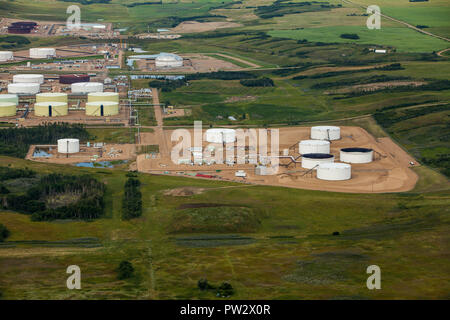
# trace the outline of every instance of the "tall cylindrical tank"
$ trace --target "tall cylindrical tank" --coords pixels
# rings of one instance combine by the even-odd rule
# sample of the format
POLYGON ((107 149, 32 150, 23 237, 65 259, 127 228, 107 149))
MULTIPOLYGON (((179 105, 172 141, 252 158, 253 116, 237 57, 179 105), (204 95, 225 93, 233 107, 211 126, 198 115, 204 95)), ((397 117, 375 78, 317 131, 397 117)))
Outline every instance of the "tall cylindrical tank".
POLYGON ((345 180, 349 180, 351 177, 351 165, 343 163, 320 163, 317 169, 317 178, 321 180, 338 181, 345 180))
POLYGON ((0 117, 15 116, 16 114, 16 104, 13 102, 0 102, 0 117))
POLYGON ((78 153, 80 150, 79 143, 79 139, 60 139, 57 141, 58 149, 58 153, 65 153, 63 154, 72 153, 78 153))
POLYGON ((98 101, 94 102, 90 102, 86 103, 86 115, 91 116, 110 116, 119 114, 119 105, 117 102, 105 101, 98 101))
POLYGON ((4 62, 9 61, 14 59, 13 52, 11 51, 0 51, 0 62, 4 62))
POLYGON ((44 83, 44 76, 40 74, 19 74, 13 76, 13 83, 38 83, 40 84, 44 83))
POLYGON ((302 167, 308 169, 317 169, 318 164, 327 163, 333 163, 334 161, 334 156, 330 154, 316 153, 312 153, 314 154, 306 154, 302 155, 302 167))
POLYGON ((53 48, 30 48, 29 50, 29 54, 30 58, 45 59, 49 58, 57 56, 56 55, 56 50, 53 48))
POLYGON ((324 153, 329 154, 330 152, 330 143, 329 141, 321 140, 304 140, 299 143, 299 153, 301 154, 320 153, 324 153))
POLYGON ((17 94, 0 94, 0 102, 5 102, 14 103, 17 107, 19 100, 17 94))
POLYGON ((80 83, 73 83, 71 86, 72 93, 84 94, 96 92, 103 92, 103 84, 98 82, 82 82, 80 83))
POLYGON ((216 128, 212 129, 208 129, 205 134, 206 138, 206 141, 212 143, 231 143, 235 142, 236 138, 236 131, 233 129, 219 128, 216 128))
POLYGON ((64 116, 68 114, 68 107, 67 103, 61 102, 39 102, 34 104, 34 111, 36 116, 51 117, 64 116))
POLYGON ((90 80, 90 76, 88 75, 82 75, 73 74, 69 75, 60 75, 59 78, 59 82, 62 84, 69 84, 85 82, 89 82, 90 80))
POLYGON ((60 102, 67 103, 68 101, 68 95, 65 93, 38 93, 40 94, 36 94, 36 101, 37 103, 42 102, 60 102))
POLYGON ((27 95, 33 95, 39 93, 40 89, 40 84, 38 83, 11 83, 13 84, 8 84, 8 91, 9 93, 27 95))
POLYGON ((344 148, 340 150, 340 161, 348 163, 369 163, 373 161, 373 151, 372 149, 364 148, 344 148))
POLYGON ((94 92, 88 94, 88 102, 100 102, 102 101, 119 102, 119 94, 115 92, 94 92))
POLYGON ((339 140, 340 138, 340 128, 335 126, 317 126, 311 128, 311 139, 316 140, 339 140))

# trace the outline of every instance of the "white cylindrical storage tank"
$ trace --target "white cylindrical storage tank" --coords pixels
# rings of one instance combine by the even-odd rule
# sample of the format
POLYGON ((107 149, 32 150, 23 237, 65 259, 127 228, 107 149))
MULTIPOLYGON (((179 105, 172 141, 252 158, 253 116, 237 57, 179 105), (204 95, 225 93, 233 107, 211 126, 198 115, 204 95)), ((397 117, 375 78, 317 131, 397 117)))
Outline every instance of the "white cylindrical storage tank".
POLYGON ((56 50, 53 48, 30 48, 29 50, 29 54, 30 58, 45 59, 49 58, 57 56, 56 55, 56 50))
POLYGON ((86 115, 91 116, 110 116, 119 114, 119 105, 117 102, 105 101, 98 101, 94 102, 90 102, 86 103, 86 115))
POLYGON ((0 103, 4 102, 15 103, 16 107, 18 104, 19 100, 17 94, 0 94, 0 103))
POLYGON ((67 103, 68 101, 68 95, 65 93, 40 93, 36 95, 36 101, 37 103, 42 102, 62 102, 67 103))
POLYGON ((60 139, 56 142, 58 142, 58 153, 65 153, 63 154, 72 153, 78 153, 80 150, 79 143, 79 139, 60 139))
POLYGON ((14 59, 13 52, 11 51, 0 51, 0 62, 4 62, 9 61, 14 59))
POLYGON ((333 163, 334 161, 334 156, 330 154, 316 153, 312 153, 314 154, 308 154, 302 155, 302 167, 308 169, 317 169, 318 164, 327 163, 333 163))
POLYGON ((324 153, 329 154, 330 152, 330 143, 329 141, 321 140, 304 140, 299 143, 299 153, 301 154, 320 153, 324 153))
POLYGON ((320 163, 317 169, 317 178, 321 180, 338 181, 347 180, 351 179, 351 165, 343 163, 320 163))
POLYGON ((88 102, 108 101, 115 102, 119 103, 119 93, 115 92, 94 92, 88 94, 88 102))
POLYGON ((8 92, 11 93, 15 94, 32 95, 39 93, 40 89, 40 84, 38 83, 13 83, 8 85, 8 92))
POLYGON ((96 92, 103 92, 103 84, 98 82, 78 82, 80 83, 75 83, 71 84, 71 87, 72 93, 84 94, 96 92))
POLYGON ((16 104, 13 102, 0 102, 0 117, 15 116, 16 114, 16 104))
POLYGON ((44 82, 44 76, 40 74, 19 74, 13 76, 13 83, 36 83, 43 84, 44 82))
POLYGON ((364 148, 344 148, 340 150, 340 161, 348 163, 357 163, 355 164, 369 163, 373 161, 373 151, 372 149, 364 148))
POLYGON ((160 53, 155 59, 155 66, 158 68, 169 68, 182 67, 183 65, 183 58, 177 55, 168 53, 160 53))
POLYGON ((311 139, 318 140, 339 140, 340 138, 340 128, 335 126, 317 126, 311 128, 311 139))
POLYGON ((235 142, 236 138, 236 131, 233 129, 219 128, 216 128, 212 129, 208 129, 205 134, 206 136, 206 141, 212 143, 231 143, 235 142))
POLYGON ((34 104, 34 111, 36 116, 51 117, 63 116, 68 115, 68 104, 63 102, 39 102, 34 104))

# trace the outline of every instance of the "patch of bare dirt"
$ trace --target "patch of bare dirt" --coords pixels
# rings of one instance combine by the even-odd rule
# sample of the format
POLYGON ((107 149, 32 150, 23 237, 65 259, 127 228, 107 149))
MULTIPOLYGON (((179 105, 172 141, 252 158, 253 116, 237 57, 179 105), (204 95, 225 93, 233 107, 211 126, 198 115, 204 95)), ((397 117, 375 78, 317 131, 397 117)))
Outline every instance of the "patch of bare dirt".
MULTIPOLYGON (((403 86, 415 86, 413 87, 421 86, 426 84, 426 82, 418 81, 389 81, 387 82, 383 82, 366 84, 360 85, 350 86, 350 87, 337 90, 333 91, 333 93, 345 93, 359 91, 367 92, 368 91, 375 91, 383 89, 396 87, 403 86)), ((332 92, 326 92, 328 94, 332 92)))
POLYGON ((230 97, 225 100, 226 103, 240 102, 245 101, 253 101, 257 99, 257 97, 248 95, 246 96, 236 96, 230 97))
POLYGON ((177 188, 164 191, 164 195, 173 196, 190 196, 203 193, 205 189, 204 188, 188 187, 180 187, 182 188, 177 188))
POLYGON ((241 24, 232 22, 204 22, 190 21, 186 21, 181 23, 175 28, 171 29, 171 32, 182 33, 198 33, 202 32, 213 31, 217 29, 230 28, 238 27, 242 26, 241 24))

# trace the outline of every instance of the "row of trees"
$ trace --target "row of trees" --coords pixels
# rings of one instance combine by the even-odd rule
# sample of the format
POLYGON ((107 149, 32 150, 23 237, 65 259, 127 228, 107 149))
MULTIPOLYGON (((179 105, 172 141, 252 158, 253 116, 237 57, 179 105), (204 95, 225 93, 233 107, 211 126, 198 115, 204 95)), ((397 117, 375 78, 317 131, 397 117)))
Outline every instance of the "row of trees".
POLYGON ((125 184, 124 189, 124 196, 122 206, 122 219, 127 220, 139 217, 142 215, 142 195, 140 191, 140 181, 133 177, 129 177, 125 184))
POLYGON ((274 83, 272 79, 265 77, 257 79, 250 79, 240 80, 240 84, 244 86, 251 87, 273 87, 274 85, 274 83))

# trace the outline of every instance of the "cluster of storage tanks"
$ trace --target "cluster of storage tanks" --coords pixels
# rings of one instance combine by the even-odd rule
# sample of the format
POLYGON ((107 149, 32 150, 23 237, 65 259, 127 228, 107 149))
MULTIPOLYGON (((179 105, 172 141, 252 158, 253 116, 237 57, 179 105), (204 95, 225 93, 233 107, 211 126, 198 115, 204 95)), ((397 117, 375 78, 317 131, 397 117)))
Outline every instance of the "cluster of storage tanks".
POLYGON ((11 94, 30 95, 34 95, 40 92, 40 85, 44 83, 44 76, 39 74, 21 74, 13 76, 13 83, 8 84, 8 92, 11 94))
POLYGON ((339 140, 341 136, 340 128, 333 126, 318 126, 311 128, 310 136, 312 140, 304 140, 299 143, 299 151, 302 156, 302 167, 308 169, 313 169, 317 171, 317 178, 323 180, 329 180, 334 181, 343 180, 347 180, 351 178, 351 164, 369 163, 373 161, 373 150, 365 148, 344 148, 340 150, 340 159, 341 163, 335 163, 335 158, 330 152, 330 141, 339 140))
POLYGON ((4 62, 11 61, 14 59, 14 56, 12 51, 0 51, 0 62, 4 62))

